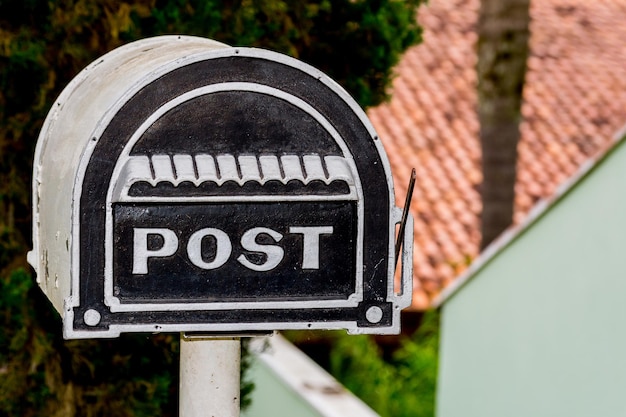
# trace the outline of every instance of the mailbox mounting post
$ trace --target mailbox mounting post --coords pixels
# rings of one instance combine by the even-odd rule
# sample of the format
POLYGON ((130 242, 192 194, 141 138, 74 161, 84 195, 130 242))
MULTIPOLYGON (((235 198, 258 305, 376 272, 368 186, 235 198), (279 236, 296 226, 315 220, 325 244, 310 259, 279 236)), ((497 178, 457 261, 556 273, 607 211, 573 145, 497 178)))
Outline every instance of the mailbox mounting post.
POLYGON ((179 412, 180 417, 200 417, 205 416, 238 417, 240 409, 240 362, 241 346, 240 339, 236 337, 225 338, 187 337, 181 333, 180 346, 180 389, 179 412))

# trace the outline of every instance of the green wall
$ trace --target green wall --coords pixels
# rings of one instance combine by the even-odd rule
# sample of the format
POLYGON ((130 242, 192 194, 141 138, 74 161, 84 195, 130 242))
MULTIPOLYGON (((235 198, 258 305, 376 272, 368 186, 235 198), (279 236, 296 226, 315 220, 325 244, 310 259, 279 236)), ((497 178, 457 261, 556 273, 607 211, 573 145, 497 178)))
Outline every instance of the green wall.
POLYGON ((321 415, 297 393, 289 387, 273 372, 260 360, 255 360, 250 371, 250 378, 254 381, 255 385, 252 395, 252 402, 248 409, 241 413, 243 417, 321 417, 321 415))
POLYGON ((565 416, 569 417, 626 416, 626 147, 622 142, 585 177, 533 224, 496 255, 443 304, 437 408, 437 417, 546 417, 565 416))

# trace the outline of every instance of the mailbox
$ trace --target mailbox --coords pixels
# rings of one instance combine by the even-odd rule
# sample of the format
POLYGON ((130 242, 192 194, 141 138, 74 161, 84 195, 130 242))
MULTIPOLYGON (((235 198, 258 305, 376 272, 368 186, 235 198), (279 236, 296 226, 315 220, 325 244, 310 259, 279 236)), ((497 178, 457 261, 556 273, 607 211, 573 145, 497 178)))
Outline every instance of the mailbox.
POLYGON ((112 51, 83 70, 63 91, 47 117, 36 148, 33 184, 33 247, 28 260, 36 270, 39 284, 63 317, 65 338, 117 337, 121 332, 191 331, 221 333, 294 329, 346 329, 352 333, 398 333, 400 310, 410 304, 412 279, 412 226, 409 218, 398 279, 394 279, 396 227, 403 215, 394 202, 393 182, 386 154, 366 115, 343 89, 315 68, 281 54, 253 48, 235 48, 197 37, 165 36, 135 42, 112 51))

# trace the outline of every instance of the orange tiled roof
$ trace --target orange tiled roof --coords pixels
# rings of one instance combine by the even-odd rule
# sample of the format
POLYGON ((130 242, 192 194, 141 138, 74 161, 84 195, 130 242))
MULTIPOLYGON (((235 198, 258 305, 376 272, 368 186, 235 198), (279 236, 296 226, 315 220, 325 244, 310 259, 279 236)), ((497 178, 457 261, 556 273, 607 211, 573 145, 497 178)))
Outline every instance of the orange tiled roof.
MULTIPOLYGON (((409 50, 398 65, 390 102, 372 109, 368 113, 388 153, 395 179, 397 203, 403 205, 411 167, 416 167, 417 179, 412 204, 415 221, 414 294, 413 309, 425 309, 441 289, 453 281, 477 255, 480 238, 479 219, 481 204, 478 187, 481 183, 479 129, 476 113, 475 28, 480 0, 430 0, 420 11, 419 19, 424 29, 424 42, 409 50)), ((547 197, 585 161, 599 152, 610 143, 615 132, 626 123, 626 0, 538 0, 532 2, 530 52, 524 97, 516 190, 515 223, 519 223, 538 200, 547 197)))

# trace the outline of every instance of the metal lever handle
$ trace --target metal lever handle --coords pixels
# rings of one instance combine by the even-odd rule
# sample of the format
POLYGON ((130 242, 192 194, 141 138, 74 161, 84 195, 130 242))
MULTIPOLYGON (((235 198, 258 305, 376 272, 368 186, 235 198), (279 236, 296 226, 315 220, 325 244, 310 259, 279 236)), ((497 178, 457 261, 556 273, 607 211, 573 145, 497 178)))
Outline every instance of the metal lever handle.
POLYGON ((416 171, 413 167, 408 187, 405 203, 401 220, 400 225, 399 232, 396 240, 395 249, 395 268, 397 268, 397 264, 399 259, 400 252, 405 233, 405 229, 408 216, 416 178, 416 171))

